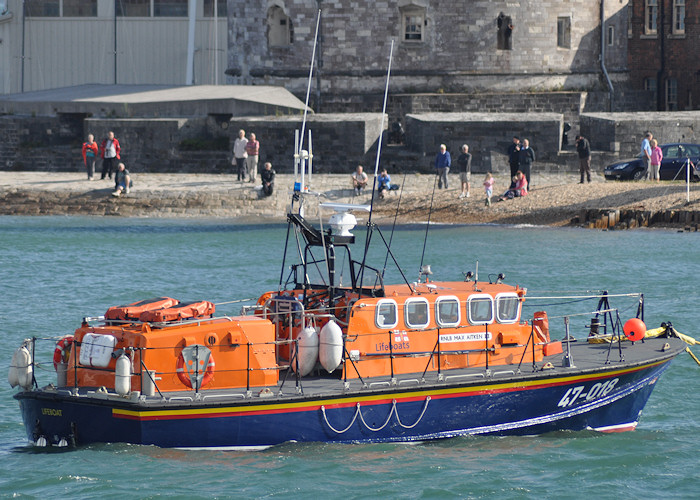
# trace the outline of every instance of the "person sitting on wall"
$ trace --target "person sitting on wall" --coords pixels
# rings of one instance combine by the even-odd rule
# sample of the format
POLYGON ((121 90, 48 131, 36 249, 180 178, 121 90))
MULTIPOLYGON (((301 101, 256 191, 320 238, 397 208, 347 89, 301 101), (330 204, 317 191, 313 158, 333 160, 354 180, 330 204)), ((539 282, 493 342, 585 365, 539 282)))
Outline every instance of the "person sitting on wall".
POLYGON ((378 183, 378 188, 379 198, 384 199, 384 191, 398 190, 400 186, 391 184, 391 179, 386 169, 383 169, 377 179, 378 183))
POLYGON ((271 162, 266 162, 263 169, 260 173, 261 178, 262 182, 262 191, 264 196, 267 197, 272 195, 274 186, 274 179, 276 174, 272 167, 271 162))
POLYGON ((119 163, 115 174, 116 190, 112 192, 112 196, 117 197, 121 196, 122 192, 129 194, 132 183, 130 177, 129 171, 125 167, 124 163, 119 163))
POLYGON ((368 178, 367 174, 363 172, 363 167, 360 165, 358 165, 355 172, 352 175, 353 187, 356 195, 360 194, 362 189, 366 187, 368 182, 368 178))

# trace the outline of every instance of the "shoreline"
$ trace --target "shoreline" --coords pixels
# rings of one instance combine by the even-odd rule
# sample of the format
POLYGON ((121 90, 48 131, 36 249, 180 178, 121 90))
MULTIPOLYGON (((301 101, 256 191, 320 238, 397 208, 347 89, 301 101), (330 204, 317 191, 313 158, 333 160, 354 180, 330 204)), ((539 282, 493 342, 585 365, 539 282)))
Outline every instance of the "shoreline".
MULTIPOLYGON (((686 202, 686 186, 684 182, 666 181, 658 183, 646 181, 632 182, 607 181, 595 174, 591 183, 578 184, 577 176, 532 173, 532 191, 525 197, 485 205, 481 174, 472 174, 471 198, 459 199, 458 175, 450 174, 450 189, 435 189, 434 176, 422 174, 393 174, 392 183, 403 184, 403 189, 388 193, 385 200, 375 199, 373 220, 378 223, 420 224, 427 223, 520 225, 563 227, 568 226, 604 229, 654 226, 697 230, 700 223, 700 184, 690 184, 690 202, 686 202)), ((128 196, 117 198, 111 196, 113 181, 107 179, 88 182, 81 173, 29 172, 0 172, 0 215, 68 215, 183 218, 230 218, 284 222, 290 198, 291 174, 277 174, 273 196, 261 198, 259 184, 237 182, 231 174, 133 174, 134 186, 128 196)), ((311 189, 323 201, 342 203, 371 204, 370 193, 355 197, 350 186, 350 174, 313 174, 311 189)), ((508 177, 496 174, 495 194, 507 189, 508 177)))

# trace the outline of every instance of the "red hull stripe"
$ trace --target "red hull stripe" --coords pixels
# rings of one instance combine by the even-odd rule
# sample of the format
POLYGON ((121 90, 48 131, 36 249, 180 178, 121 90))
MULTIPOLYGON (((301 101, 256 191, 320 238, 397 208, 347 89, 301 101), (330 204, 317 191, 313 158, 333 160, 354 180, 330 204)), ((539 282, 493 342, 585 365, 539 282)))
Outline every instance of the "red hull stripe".
POLYGON ((478 386, 466 388, 437 389, 407 393, 397 393, 387 396, 381 395, 347 398, 340 402, 336 399, 308 402, 285 403, 266 405, 256 405, 236 407, 228 407, 169 410, 148 410, 136 411, 113 408, 112 412, 113 418, 142 421, 212 418, 220 418, 314 411, 318 411, 323 406, 328 409, 353 407, 360 403, 365 406, 372 405, 390 404, 394 401, 400 403, 422 401, 428 396, 434 399, 460 398, 465 397, 532 390, 554 387, 576 383, 597 380, 632 373, 662 364, 669 360, 665 360, 629 369, 623 369, 588 375, 556 378, 545 381, 512 382, 487 386, 478 386))

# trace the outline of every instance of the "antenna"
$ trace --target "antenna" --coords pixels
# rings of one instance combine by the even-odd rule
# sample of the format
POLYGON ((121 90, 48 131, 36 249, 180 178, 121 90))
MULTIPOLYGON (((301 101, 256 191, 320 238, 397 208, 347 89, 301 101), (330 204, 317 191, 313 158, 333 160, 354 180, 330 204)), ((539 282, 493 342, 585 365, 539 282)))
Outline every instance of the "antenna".
MULTIPOLYGON (((394 40, 392 40, 391 43, 388 67, 385 88, 381 120, 380 129, 380 133, 378 142, 374 173, 371 204, 373 208, 374 196, 377 182, 378 170, 380 162, 381 151, 381 147, 383 139, 384 123, 385 116, 388 97, 389 84, 393 54, 394 40)), ((368 226, 371 222, 372 216, 372 211, 370 211, 368 226)))
POLYGON ((371 237, 372 217, 373 211, 374 197, 377 181, 377 171, 379 165, 384 124, 384 117, 386 108, 392 59, 393 55, 394 40, 392 40, 391 45, 387 73, 383 105, 380 132, 375 167, 372 192, 369 215, 367 225, 367 229, 364 253, 362 261, 359 282, 359 289, 361 293, 364 274, 364 270, 371 237))
POLYGON ((299 154, 303 146, 303 141, 306 125, 310 92, 312 81, 318 37, 321 14, 321 9, 318 10, 316 26, 310 66, 305 103, 301 132, 300 137, 301 141, 298 145, 298 149, 294 153, 299 154))

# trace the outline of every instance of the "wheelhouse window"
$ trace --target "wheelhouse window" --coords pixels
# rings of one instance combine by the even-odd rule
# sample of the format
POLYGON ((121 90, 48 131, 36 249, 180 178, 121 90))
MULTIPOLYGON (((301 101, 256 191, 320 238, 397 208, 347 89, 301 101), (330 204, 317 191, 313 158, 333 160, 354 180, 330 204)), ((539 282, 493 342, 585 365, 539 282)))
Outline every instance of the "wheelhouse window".
POLYGON ((467 304, 468 320, 470 324, 476 325, 489 324, 493 322, 494 316, 493 300, 491 296, 487 295, 473 295, 468 300, 467 304))
POLYGON ((562 17, 557 17, 557 47, 560 48, 571 49, 571 17, 567 16, 562 17))
POLYGON ((377 303, 375 315, 375 323, 378 328, 393 328, 398 324, 397 313, 397 306, 396 301, 384 299, 377 303))
POLYGON ((408 328, 425 328, 429 323, 429 305, 427 299, 408 299, 405 304, 404 309, 405 323, 408 328))
POLYGON ((674 0, 673 7, 673 28, 672 30, 673 34, 685 34, 685 0, 674 0))
POLYGON ((518 320, 520 307, 520 301, 517 294, 499 294, 496 298, 496 315, 498 323, 513 323, 518 320))
POLYGON ((458 297, 441 297, 436 300, 435 306, 436 312, 436 321, 439 327, 449 327, 458 326, 460 323, 460 309, 458 297))
POLYGON ((656 35, 657 33, 658 2, 658 0, 645 0, 644 34, 649 35, 656 35))
POLYGON ((268 47, 286 47, 292 44, 294 40, 294 34, 293 25, 291 19, 280 6, 271 6, 267 13, 268 35, 268 47))

